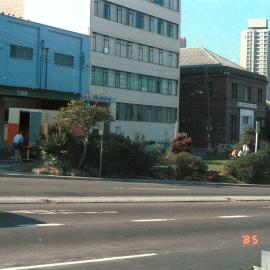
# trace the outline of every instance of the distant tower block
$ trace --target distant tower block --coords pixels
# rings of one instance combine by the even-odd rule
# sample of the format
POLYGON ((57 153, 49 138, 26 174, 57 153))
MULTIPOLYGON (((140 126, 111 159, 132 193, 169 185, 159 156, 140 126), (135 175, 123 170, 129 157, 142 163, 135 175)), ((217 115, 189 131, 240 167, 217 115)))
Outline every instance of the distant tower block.
POLYGON ((13 15, 17 17, 24 17, 24 11, 25 1, 23 0, 0 0, 0 13, 4 12, 6 14, 10 14, 11 16, 13 15))

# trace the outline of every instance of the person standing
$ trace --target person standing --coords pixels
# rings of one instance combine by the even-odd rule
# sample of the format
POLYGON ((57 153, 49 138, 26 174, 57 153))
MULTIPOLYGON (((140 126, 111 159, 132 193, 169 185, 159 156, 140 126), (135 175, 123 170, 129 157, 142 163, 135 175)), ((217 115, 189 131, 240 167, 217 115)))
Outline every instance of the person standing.
POLYGON ((22 132, 20 132, 14 136, 13 141, 13 146, 15 158, 16 163, 19 160, 21 160, 21 153, 23 145, 24 139, 22 132))

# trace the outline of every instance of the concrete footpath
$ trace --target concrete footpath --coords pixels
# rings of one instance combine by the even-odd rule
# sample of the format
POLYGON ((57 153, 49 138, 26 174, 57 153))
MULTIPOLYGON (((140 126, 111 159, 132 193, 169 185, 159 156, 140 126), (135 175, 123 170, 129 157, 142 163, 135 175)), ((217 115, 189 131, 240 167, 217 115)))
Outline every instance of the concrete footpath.
POLYGON ((155 203, 182 202, 245 202, 266 201, 270 201, 270 196, 130 196, 96 197, 58 197, 29 197, 7 196, 2 196, 0 199, 0 204, 46 204, 53 203, 51 204, 72 203, 155 203))

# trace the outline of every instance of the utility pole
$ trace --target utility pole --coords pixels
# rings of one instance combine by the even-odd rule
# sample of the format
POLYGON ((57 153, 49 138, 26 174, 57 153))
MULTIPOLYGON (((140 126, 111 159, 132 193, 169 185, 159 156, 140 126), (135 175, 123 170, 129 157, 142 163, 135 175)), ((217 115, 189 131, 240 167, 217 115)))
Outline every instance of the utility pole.
POLYGON ((208 86, 208 67, 206 67, 205 70, 205 88, 207 92, 207 102, 208 116, 207 133, 208 149, 212 148, 211 147, 211 121, 210 104, 210 94, 209 92, 210 90, 208 86))

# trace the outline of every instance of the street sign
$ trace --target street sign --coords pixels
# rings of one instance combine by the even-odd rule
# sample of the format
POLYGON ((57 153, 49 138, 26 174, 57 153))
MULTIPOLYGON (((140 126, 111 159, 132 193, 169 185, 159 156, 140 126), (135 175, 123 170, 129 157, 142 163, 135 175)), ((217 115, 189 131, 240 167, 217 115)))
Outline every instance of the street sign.
POLYGON ((97 125, 98 131, 100 136, 103 136, 104 134, 104 122, 101 122, 97 123, 97 125))

